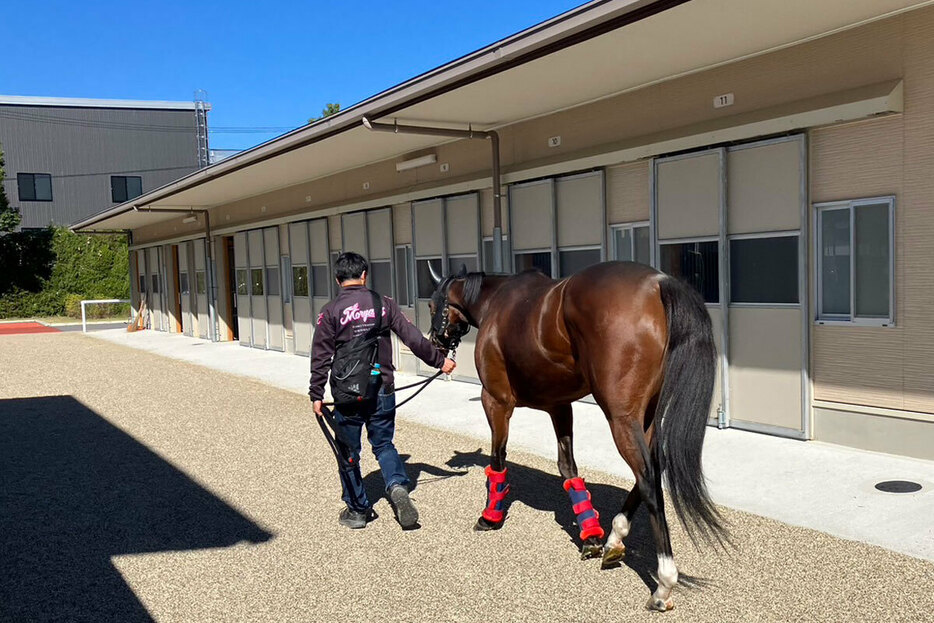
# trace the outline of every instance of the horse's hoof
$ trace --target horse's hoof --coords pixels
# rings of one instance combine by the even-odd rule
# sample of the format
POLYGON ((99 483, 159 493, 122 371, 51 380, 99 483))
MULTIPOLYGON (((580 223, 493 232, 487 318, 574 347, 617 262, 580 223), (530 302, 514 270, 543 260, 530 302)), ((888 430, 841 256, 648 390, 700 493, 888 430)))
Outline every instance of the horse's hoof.
POLYGON ((474 531, 480 532, 485 531, 497 530, 501 528, 503 524, 503 521, 497 522, 491 522, 481 516, 477 521, 474 527, 474 531))
POLYGON ((674 607, 673 599, 670 597, 664 600, 653 595, 649 599, 646 605, 646 608, 651 611, 666 612, 672 610, 674 607))
POLYGON ((616 565, 625 557, 625 545, 621 543, 617 546, 613 547, 605 547, 603 550, 603 554, 601 567, 605 569, 616 565))
POLYGON ((581 547, 581 560, 586 560, 599 557, 603 554, 603 546, 594 539, 589 539, 583 543, 581 547))

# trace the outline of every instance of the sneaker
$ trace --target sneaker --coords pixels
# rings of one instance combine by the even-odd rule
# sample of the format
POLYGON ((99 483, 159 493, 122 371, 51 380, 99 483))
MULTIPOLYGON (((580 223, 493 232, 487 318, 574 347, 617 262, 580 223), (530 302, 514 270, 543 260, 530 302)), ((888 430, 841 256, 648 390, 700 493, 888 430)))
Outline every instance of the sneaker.
POLYGON ((404 530, 411 529, 417 526, 418 522, 418 512, 411 500, 407 489, 402 485, 397 484, 391 487, 389 491, 389 500, 395 512, 397 520, 404 530))
POLYGON ((339 524, 348 528, 355 529, 360 529, 365 527, 368 520, 375 518, 373 512, 365 512, 355 511, 346 506, 339 514, 339 524))

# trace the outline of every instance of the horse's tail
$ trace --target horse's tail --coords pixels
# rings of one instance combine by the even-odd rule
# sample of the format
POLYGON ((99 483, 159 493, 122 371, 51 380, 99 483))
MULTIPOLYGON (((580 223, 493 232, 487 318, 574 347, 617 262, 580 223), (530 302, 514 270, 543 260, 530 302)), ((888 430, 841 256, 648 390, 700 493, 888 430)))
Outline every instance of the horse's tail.
POLYGON ((652 449, 658 460, 658 468, 665 473, 670 496, 677 514, 695 545, 699 536, 705 541, 723 543, 728 537, 722 518, 710 498, 703 478, 701 455, 716 375, 716 352, 711 320, 702 298, 693 287, 673 277, 665 276, 659 282, 661 299, 667 316, 668 339, 663 382, 655 416, 656 432, 652 449))

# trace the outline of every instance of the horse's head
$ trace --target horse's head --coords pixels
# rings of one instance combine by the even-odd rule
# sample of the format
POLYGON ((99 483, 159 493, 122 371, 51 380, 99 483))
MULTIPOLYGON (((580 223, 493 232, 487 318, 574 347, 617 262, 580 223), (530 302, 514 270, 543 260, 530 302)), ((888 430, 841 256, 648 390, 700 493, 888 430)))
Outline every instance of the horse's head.
MULTIPOLYGON (((470 327, 469 314, 466 310, 463 294, 463 287, 454 286, 466 282, 469 276, 464 265, 457 274, 443 278, 436 273, 433 268, 429 265, 432 277, 436 284, 436 288, 429 303, 429 309, 431 317, 431 325, 429 333, 429 338, 432 343, 446 352, 456 349, 462 337, 468 333, 470 327)), ((480 272, 471 275, 482 275, 480 272)))

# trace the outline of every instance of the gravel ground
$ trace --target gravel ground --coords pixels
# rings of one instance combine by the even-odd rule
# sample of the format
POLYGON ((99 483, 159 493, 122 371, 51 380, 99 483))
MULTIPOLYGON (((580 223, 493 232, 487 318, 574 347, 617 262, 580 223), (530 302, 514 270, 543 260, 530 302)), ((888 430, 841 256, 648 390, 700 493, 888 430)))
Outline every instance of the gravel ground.
MULTIPOLYGON (((674 552, 682 576, 700 588, 681 587, 675 592, 676 609, 664 615, 644 612, 655 565, 654 549, 644 513, 637 516, 624 566, 602 571, 598 561, 579 561, 573 519, 556 467, 550 461, 517 452, 510 453, 511 507, 503 530, 479 535, 470 529, 483 504, 487 448, 461 436, 403 423, 396 441, 418 483, 413 495, 422 515, 422 529, 402 533, 384 498, 375 505, 380 518, 363 530, 348 531, 335 523, 341 506, 334 462, 303 397, 258 383, 74 334, 3 336, 0 346, 0 620, 239 621, 639 621, 662 615, 667 621, 934 621, 934 564, 724 508, 733 530, 735 551, 695 550, 678 524, 672 526, 674 552)), ((631 483, 596 472, 584 472, 606 527, 631 483)), ((381 481, 371 454, 362 463, 373 499, 380 495, 381 481)))

